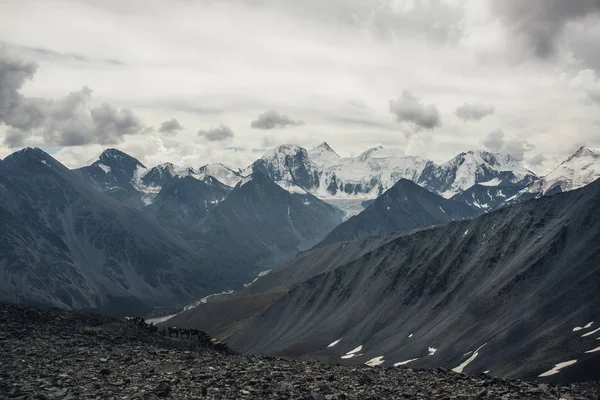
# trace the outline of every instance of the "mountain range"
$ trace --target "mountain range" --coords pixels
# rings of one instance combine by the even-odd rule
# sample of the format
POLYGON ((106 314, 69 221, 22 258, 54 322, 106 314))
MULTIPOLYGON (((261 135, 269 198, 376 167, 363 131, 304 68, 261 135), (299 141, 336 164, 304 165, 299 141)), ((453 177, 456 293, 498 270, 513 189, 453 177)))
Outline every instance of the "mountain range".
POLYGON ((245 352, 316 358, 337 362, 451 368, 472 373, 490 370, 498 376, 555 379, 598 379, 590 340, 594 340, 596 322, 599 244, 600 151, 583 147, 546 176, 539 178, 510 156, 470 150, 441 165, 378 146, 355 157, 342 158, 325 143, 310 150, 289 144, 270 150, 245 169, 234 169, 218 163, 186 168, 167 163, 149 167, 117 149, 108 149, 85 166, 71 171, 41 149, 23 149, 0 161, 0 300, 47 306, 92 310, 110 315, 139 314, 166 315, 198 303, 172 318, 169 323, 206 330, 245 352), (571 362, 562 372, 543 373, 563 362, 571 362))

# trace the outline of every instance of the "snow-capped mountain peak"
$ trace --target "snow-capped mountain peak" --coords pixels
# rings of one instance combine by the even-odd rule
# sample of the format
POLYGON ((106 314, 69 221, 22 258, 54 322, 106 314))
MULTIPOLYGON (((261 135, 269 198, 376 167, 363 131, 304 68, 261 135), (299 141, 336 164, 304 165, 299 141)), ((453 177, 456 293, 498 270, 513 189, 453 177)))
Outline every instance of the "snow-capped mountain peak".
POLYGON ((281 145, 272 150, 265 153, 261 158, 263 160, 281 159, 287 156, 296 156, 297 154, 301 154, 305 156, 308 154, 307 150, 299 146, 290 144, 284 144, 286 145, 281 145))
POLYGON ((487 183, 491 181, 498 185, 518 185, 523 187, 537 179, 535 173, 526 169, 511 155, 504 153, 494 153, 483 151, 468 151, 458 155, 451 160, 439 166, 430 181, 439 183, 441 187, 434 189, 447 198, 451 197, 468 189, 481 182, 487 183))
POLYGON ((330 165, 339 161, 340 157, 328 144, 327 142, 323 142, 318 146, 307 152, 311 160, 315 163, 319 165, 330 165))
POLYGON ((527 192, 539 195, 545 195, 557 192, 563 192, 573 190, 584 186, 600 178, 600 150, 585 147, 581 147, 580 149, 547 175, 527 188, 527 192))
POLYGON ((209 176, 211 176, 215 178, 222 183, 230 187, 235 187, 241 179, 242 179, 243 175, 240 170, 236 171, 220 163, 214 163, 205 165, 199 168, 197 172, 199 179, 203 179, 209 176))

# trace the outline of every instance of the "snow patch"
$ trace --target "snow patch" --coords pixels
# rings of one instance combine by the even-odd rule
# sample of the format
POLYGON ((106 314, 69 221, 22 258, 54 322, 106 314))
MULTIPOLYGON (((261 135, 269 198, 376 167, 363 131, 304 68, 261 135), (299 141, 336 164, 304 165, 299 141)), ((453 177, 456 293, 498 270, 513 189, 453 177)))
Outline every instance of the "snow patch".
POLYGON ((584 329, 588 329, 592 326, 594 322, 592 322, 594 321, 590 322, 586 325, 582 327, 577 327, 573 328, 573 332, 575 332, 580 331, 584 329))
POLYGON ((342 339, 342 338, 339 339, 331 343, 327 346, 327 348, 331 348, 338 344, 342 339))
POLYGON ((502 183, 501 179, 497 178, 492 178, 494 179, 484 182, 480 182, 479 185, 491 187, 500 185, 502 183))
MULTIPOLYGON (((487 343, 484 343, 484 344, 474 351, 470 358, 469 358, 462 363, 458 366, 451 370, 458 373, 462 373, 465 367, 475 360, 479 353, 480 349, 484 347, 487 343)), ((468 354, 470 353, 465 353, 468 354)))
POLYGON ((600 347, 597 347, 597 348, 584 352, 586 353, 592 353, 600 351, 600 347))
POLYGON ((98 163, 97 166, 103 170, 105 174, 107 174, 111 172, 111 168, 110 167, 105 165, 101 163, 98 163))
POLYGON ((585 337, 590 336, 600 331, 600 328, 598 328, 594 330, 589 332, 582 335, 582 337, 585 337))
POLYGON ((178 315, 179 314, 171 314, 173 315, 163 316, 165 317, 156 318, 146 319, 146 321, 149 325, 151 323, 156 325, 157 324, 165 322, 170 319, 178 315))
POLYGON ((367 365, 372 367, 377 366, 378 366, 384 363, 384 359, 383 361, 384 356, 378 356, 380 357, 376 357, 364 363, 367 365))
POLYGON ((469 231, 468 229, 464 232, 463 237, 467 235, 469 231))
POLYGON ((350 359, 354 357, 358 357, 364 355, 364 353, 359 353, 361 354, 348 354, 341 357, 343 359, 350 359))
POLYGON ((355 354, 361 351, 362 349, 362 345, 359 346, 352 350, 346 353, 346 355, 350 355, 355 354))
POLYGON ((396 367, 406 365, 409 363, 413 362, 419 359, 417 358, 413 358, 415 359, 411 359, 399 362, 394 364, 393 366, 396 367))
POLYGON ((414 337, 413 336, 412 332, 411 334, 409 334, 408 338, 414 337))
POLYGON ((435 354, 437 350, 437 348, 431 347, 428 348, 428 352, 429 354, 427 355, 431 356, 435 354))
POLYGON ((286 185, 280 182, 276 182, 278 186, 287 191, 290 193, 301 194, 307 194, 307 191, 300 187, 292 184, 286 185))
POLYGON ((575 364, 578 360, 571 360, 561 363, 557 364, 550 370, 538 375, 538 377, 545 377, 549 376, 554 375, 560 372, 560 370, 568 366, 575 364))

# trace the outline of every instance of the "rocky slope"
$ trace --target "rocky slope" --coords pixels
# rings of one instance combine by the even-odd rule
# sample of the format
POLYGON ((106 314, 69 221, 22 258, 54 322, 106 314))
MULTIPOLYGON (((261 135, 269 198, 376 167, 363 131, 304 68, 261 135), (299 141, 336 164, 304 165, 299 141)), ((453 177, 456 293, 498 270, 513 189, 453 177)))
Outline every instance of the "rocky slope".
MULTIPOLYGON (((368 247, 373 241, 334 244, 304 253, 289 263, 280 280, 285 281, 286 270, 293 277, 296 270, 312 264, 312 271, 323 271, 289 289, 288 293, 241 327, 230 339, 232 346, 244 351, 281 355, 307 355, 351 363, 374 362, 389 366, 403 362, 415 367, 436 367, 455 368, 471 374, 488 370, 497 376, 562 381, 589 379, 599 379, 600 363, 597 325, 600 318, 600 294, 597 290, 600 274, 600 180, 582 189, 544 198, 500 210, 469 221, 456 222, 437 228, 425 229, 412 234, 398 234, 387 237, 376 248, 368 247), (367 247, 368 251, 335 263, 323 254, 343 254, 347 247, 367 247)), ((264 282, 276 278, 269 273, 264 282)), ((302 271, 300 279, 309 277, 302 271)), ((261 288, 259 279, 254 290, 261 288)))
POLYGON ((599 387, 593 383, 560 386, 499 379, 486 375, 467 376, 444 370, 414 370, 406 368, 377 368, 320 364, 314 361, 296 361, 266 357, 227 355, 201 348, 192 340, 163 337, 137 329, 131 324, 94 315, 53 310, 40 310, 0 303, 0 398, 35 399, 88 399, 107 398, 148 399, 168 398, 175 399, 314 399, 318 400, 422 398, 543 399, 597 399, 599 387))
POLYGON ((388 233, 408 231, 429 226, 440 225, 455 221, 473 218, 481 214, 477 208, 457 201, 446 199, 423 188, 409 180, 402 179, 376 199, 362 212, 339 225, 322 240, 321 245, 331 243, 360 239, 370 236, 375 236, 388 233))
POLYGON ((237 279, 245 283, 243 260, 233 258, 229 253, 217 254, 208 246, 194 246, 149 220, 141 213, 97 191, 73 172, 39 149, 25 149, 6 157, 0 169, 0 249, 3 258, 0 264, 0 299, 37 304, 48 304, 68 308, 96 309, 117 315, 129 312, 149 312, 153 307, 169 308, 185 304, 200 297, 231 287, 237 279))

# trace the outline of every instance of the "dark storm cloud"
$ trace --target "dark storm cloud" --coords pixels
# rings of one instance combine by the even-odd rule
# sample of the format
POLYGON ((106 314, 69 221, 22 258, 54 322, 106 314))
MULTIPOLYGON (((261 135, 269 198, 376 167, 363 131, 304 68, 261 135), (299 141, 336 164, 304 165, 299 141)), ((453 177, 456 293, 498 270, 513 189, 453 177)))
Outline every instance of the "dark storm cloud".
POLYGON ((177 134, 177 132, 183 129, 183 127, 179 122, 177 119, 173 118, 172 119, 162 122, 162 123, 159 129, 159 132, 164 134, 166 135, 173 136, 177 134))
POLYGON ((23 84, 34 76, 37 66, 33 63, 11 59, 5 52, 0 51, 0 122, 8 127, 4 142, 12 148, 26 144, 27 140, 35 137, 43 139, 44 145, 51 146, 74 146, 94 143, 108 145, 121 142, 124 135, 138 134, 144 131, 144 125, 131 109, 118 109, 107 103, 93 109, 89 106, 92 92, 90 88, 85 87, 58 100, 26 97, 19 92, 23 84))
POLYGON ((291 119, 288 115, 281 114, 276 111, 271 109, 266 111, 259 115, 257 119, 251 122, 251 127, 255 129, 267 130, 271 129, 280 128, 284 128, 288 126, 298 126, 303 125, 302 121, 291 119))
POLYGON ((436 106, 432 104, 425 105, 415 96, 407 90, 403 90, 402 94, 399 98, 390 100, 389 105, 389 110, 394 116, 397 122, 402 123, 407 125, 415 131, 423 129, 433 129, 442 125, 439 112, 436 106))
POLYGON ((221 125, 204 130, 198 130, 198 136, 204 137, 208 141, 223 141, 234 137, 234 133, 231 128, 225 125, 221 125))
POLYGON ((499 16, 506 27, 514 34, 524 40, 525 49, 540 58, 547 58, 552 56, 556 53, 558 40, 562 37, 565 26, 570 22, 580 20, 590 15, 600 13, 600 0, 504 0, 500 1, 490 0, 491 7, 499 16))
POLYGON ((475 103, 469 104, 465 103, 456 109, 455 114, 458 118, 466 122, 471 121, 478 121, 494 113, 495 109, 493 105, 491 105, 480 103, 475 103))
POLYGON ((523 161, 525 157, 525 153, 535 149, 536 146, 523 139, 517 138, 506 140, 504 132, 498 129, 489 133, 482 141, 483 145, 493 152, 497 153, 501 152, 510 154, 512 156, 518 161, 523 161))

